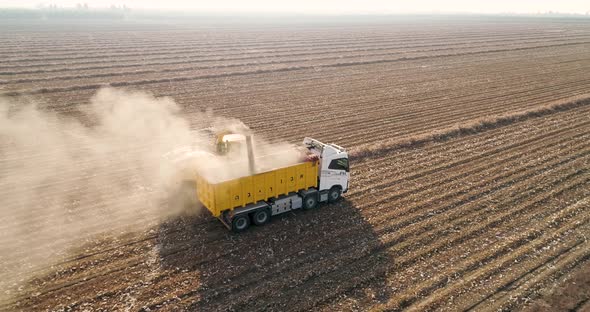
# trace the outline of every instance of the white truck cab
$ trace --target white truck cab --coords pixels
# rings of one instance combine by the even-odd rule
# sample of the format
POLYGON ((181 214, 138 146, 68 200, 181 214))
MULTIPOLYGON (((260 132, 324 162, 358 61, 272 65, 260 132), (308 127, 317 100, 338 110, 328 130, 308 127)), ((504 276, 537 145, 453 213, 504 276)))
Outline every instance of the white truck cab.
POLYGON ((347 192, 348 188, 348 183, 350 178, 348 152, 343 148, 334 144, 325 144, 311 138, 305 137, 303 142, 310 152, 320 158, 319 185, 319 191, 329 191, 328 195, 332 201, 337 199, 343 193, 347 192))

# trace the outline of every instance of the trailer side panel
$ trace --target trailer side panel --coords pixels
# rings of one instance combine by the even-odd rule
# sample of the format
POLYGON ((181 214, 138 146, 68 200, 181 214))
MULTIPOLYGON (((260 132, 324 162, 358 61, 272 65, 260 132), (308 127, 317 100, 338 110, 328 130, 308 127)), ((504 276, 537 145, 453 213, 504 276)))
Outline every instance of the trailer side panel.
POLYGON ((266 201, 274 197, 315 187, 317 188, 319 161, 312 160, 262 173, 217 183, 211 183, 203 177, 197 176, 197 195, 202 204, 217 218, 223 211, 245 206, 254 203, 261 201, 266 201))

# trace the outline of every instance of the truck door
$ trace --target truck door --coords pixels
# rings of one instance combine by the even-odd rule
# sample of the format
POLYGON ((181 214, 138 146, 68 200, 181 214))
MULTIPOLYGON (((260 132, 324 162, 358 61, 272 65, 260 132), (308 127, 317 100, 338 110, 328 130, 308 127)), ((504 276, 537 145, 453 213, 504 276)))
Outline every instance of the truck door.
POLYGON ((349 176, 349 165, 348 158, 337 158, 330 161, 327 167, 323 165, 321 169, 320 186, 320 190, 325 190, 330 188, 335 185, 340 185, 343 191, 347 191, 349 176))

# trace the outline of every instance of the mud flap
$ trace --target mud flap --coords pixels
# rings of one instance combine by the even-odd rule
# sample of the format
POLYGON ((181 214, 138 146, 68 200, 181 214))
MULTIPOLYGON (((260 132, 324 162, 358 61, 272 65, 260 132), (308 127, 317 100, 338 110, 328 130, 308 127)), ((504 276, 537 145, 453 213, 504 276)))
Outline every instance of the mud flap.
POLYGON ((228 216, 228 211, 223 212, 218 218, 224 226, 230 230, 232 230, 231 221, 228 216))

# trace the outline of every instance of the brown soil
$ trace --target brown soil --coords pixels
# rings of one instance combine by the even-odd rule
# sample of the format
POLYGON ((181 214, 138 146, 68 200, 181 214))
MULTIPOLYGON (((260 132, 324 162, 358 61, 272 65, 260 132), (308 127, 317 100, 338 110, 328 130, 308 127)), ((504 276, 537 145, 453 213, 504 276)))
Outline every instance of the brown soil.
MULTIPOLYGON (((139 310, 143 311, 296 310, 519 310, 544 311, 590 309, 590 201, 590 70, 590 21, 506 19, 494 22, 458 20, 418 24, 406 23, 284 27, 248 26, 215 30, 185 24, 181 29, 168 26, 114 25, 83 31, 33 27, 0 33, 0 87, 11 99, 24 94, 40 100, 41 109, 76 118, 93 93, 105 83, 174 98, 194 130, 201 128, 195 117, 207 109, 220 116, 238 118, 269 140, 296 142, 307 136, 345 146, 353 152, 350 190, 340 202, 312 211, 298 211, 275 217, 270 224, 233 235, 206 212, 193 216, 174 217, 164 222, 137 217, 142 231, 105 233, 73 246, 20 282, 0 304, 0 311, 139 310)), ((0 206, 12 205, 9 181, 0 185, 0 206)), ((32 207, 30 213, 42 220, 44 207, 32 207)), ((11 275, 9 264, 3 264, 0 277, 11 275)), ((15 157, 0 150, 0 161, 15 157)), ((111 202, 124 194, 113 189, 111 202)), ((1 237, 0 244, 13 243, 10 237, 1 237)), ((86 166, 83 159, 71 166, 86 166)), ((106 203, 97 198, 96 207, 106 203)))

